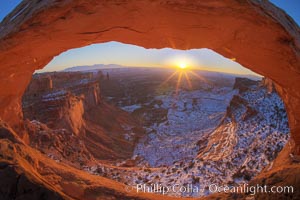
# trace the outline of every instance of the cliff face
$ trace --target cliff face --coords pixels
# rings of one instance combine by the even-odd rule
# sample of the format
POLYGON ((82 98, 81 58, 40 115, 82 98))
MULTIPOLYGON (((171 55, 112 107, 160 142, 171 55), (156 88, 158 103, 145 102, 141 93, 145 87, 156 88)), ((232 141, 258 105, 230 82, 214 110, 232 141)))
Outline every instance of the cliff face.
MULTIPOLYGON (((231 180, 236 183, 246 181, 252 179, 263 170, 273 169, 272 167, 274 160, 281 151, 289 139, 289 133, 287 117, 283 103, 276 93, 276 90, 269 94, 269 89, 268 85, 262 87, 261 82, 257 81, 253 81, 243 78, 237 78, 233 87, 239 91, 231 100, 223 119, 216 129, 209 135, 208 142, 205 147, 200 149, 198 157, 205 161, 212 161, 208 164, 212 166, 216 165, 219 171, 226 171, 225 180, 231 180), (226 169, 230 169, 229 173, 226 169)), ((290 181, 295 188, 298 182, 290 181)), ((272 198, 281 198, 276 196, 272 198)))
POLYGON ((261 86, 266 87, 268 91, 269 94, 273 92, 275 89, 275 85, 273 81, 271 79, 264 77, 261 82, 261 86))
POLYGON ((233 89, 238 89, 240 93, 245 92, 246 92, 246 91, 251 89, 251 86, 256 86, 258 82, 259 81, 254 81, 250 79, 245 78, 241 78, 237 77, 234 84, 233 89))
POLYGON ((48 74, 40 74, 34 75, 32 80, 27 89, 23 98, 23 108, 24 118, 32 120, 37 120, 46 124, 51 128, 66 128, 74 133, 78 135, 84 123, 82 117, 84 113, 84 110, 97 106, 100 102, 100 96, 99 83, 101 74, 83 73, 50 73, 48 74), (42 111, 46 111, 46 114, 42 111))
POLYGON ((93 161, 93 157, 100 159, 110 159, 127 158, 131 156, 135 143, 139 137, 139 134, 142 130, 132 117, 123 111, 113 106, 109 105, 102 100, 99 85, 102 77, 102 73, 59 72, 61 73, 50 73, 34 75, 23 97, 23 108, 24 118, 27 120, 26 125, 29 132, 29 136, 30 144, 58 160, 74 161, 76 167, 93 161), (54 147, 54 151, 50 150, 54 147))
MULTIPOLYGON (((83 103, 83 99, 72 94, 64 91, 59 91, 61 92, 56 92, 45 95, 40 98, 39 97, 35 98, 36 103, 28 101, 28 104, 24 103, 23 105, 24 117, 31 120, 37 120, 46 124, 52 128, 61 128, 63 127, 73 132, 78 135, 80 131, 83 124, 82 116, 84 112, 83 103), (40 112, 44 110, 46 114, 44 112, 40 112)), ((25 99, 27 98, 25 94, 25 99)))

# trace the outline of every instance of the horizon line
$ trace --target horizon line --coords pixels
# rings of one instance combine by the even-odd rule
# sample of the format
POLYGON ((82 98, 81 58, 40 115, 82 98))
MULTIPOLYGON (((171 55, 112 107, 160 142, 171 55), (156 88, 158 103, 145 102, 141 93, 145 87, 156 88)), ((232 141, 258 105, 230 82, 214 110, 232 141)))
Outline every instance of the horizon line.
MULTIPOLYGON (((55 72, 62 72, 67 70, 68 69, 79 67, 92 67, 98 65, 102 65, 105 67, 105 66, 114 65, 118 67, 111 67, 103 68, 104 69, 112 69, 131 68, 152 68, 171 69, 176 69, 176 67, 172 66, 135 66, 129 65, 131 66, 125 65, 115 64, 111 63, 107 64, 95 63, 96 64, 86 65, 80 65, 68 67, 65 68, 60 70, 46 71, 41 71, 44 69, 37 70, 33 73, 36 74, 46 73, 55 72), (42 72, 39 72, 40 71, 42 72)), ((229 74, 234 75, 246 75, 259 77, 263 77, 263 76, 254 72, 252 74, 250 73, 237 73, 219 70, 216 70, 198 67, 189 67, 188 69, 199 71, 203 71, 212 72, 229 74)), ((86 70, 78 70, 81 71, 88 71, 88 69, 86 70)), ((100 68, 98 69, 93 69, 96 70, 101 70, 100 68)), ((246 69, 248 69, 247 67, 246 69)))

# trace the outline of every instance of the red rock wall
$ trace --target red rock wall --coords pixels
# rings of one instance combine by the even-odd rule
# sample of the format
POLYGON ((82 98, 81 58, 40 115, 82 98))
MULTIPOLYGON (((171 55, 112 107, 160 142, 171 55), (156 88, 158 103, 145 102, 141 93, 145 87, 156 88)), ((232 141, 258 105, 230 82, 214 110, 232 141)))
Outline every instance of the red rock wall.
POLYGON ((37 95, 37 93, 40 93, 44 91, 48 91, 53 88, 52 84, 52 80, 51 77, 47 76, 43 77, 40 77, 36 79, 36 81, 30 83, 28 87, 28 89, 31 91, 35 91, 35 93, 30 94, 34 96, 37 95))
POLYGON ((261 85, 267 88, 268 92, 268 93, 272 93, 275 87, 275 86, 272 80, 268 78, 264 77, 261 82, 261 85))
POLYGON ((101 1, 87 0, 64 0, 60 1, 50 0, 41 1, 35 0, 24 0, 0 25, 0 112, 1 118, 13 126, 17 126, 22 116, 20 104, 22 95, 34 70, 42 68, 55 56, 68 49, 85 46, 94 43, 100 43, 110 41, 117 41, 142 46, 146 48, 160 48, 169 47, 178 49, 209 48, 229 58, 234 58, 242 65, 273 80, 282 89, 281 94, 287 109, 292 136, 298 148, 297 153, 299 153, 300 139, 300 49, 300 39, 299 28, 292 19, 282 11, 266 1, 251 0, 247 1, 233 0, 192 1, 172 0, 153 0, 130 1, 108 0, 101 1))
POLYGON ((101 98, 99 85, 101 74, 94 75, 91 73, 81 73, 73 72, 57 73, 53 73, 41 74, 35 74, 32 79, 22 98, 23 115, 24 119, 37 120, 46 124, 52 128, 65 128, 78 135, 84 123, 82 117, 85 111, 100 104, 101 98))

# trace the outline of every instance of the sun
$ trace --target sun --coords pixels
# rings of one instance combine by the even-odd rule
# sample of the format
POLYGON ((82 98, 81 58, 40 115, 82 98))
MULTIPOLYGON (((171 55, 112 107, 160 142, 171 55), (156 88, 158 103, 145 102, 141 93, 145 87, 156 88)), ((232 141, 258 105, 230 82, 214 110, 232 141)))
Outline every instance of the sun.
POLYGON ((178 68, 182 69, 186 69, 188 67, 186 63, 182 62, 177 65, 178 67, 178 68))

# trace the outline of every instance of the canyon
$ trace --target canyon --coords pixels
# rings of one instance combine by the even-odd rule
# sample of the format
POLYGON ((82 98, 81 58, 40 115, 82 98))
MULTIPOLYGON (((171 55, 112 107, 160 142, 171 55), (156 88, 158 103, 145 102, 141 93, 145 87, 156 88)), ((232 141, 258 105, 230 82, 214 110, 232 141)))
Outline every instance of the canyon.
POLYGON ((100 82, 104 75, 100 72, 95 74, 91 73, 85 73, 53 72, 55 73, 38 74, 34 75, 33 79, 29 85, 23 97, 23 108, 24 118, 27 120, 25 125, 28 126, 29 141, 40 148, 47 146, 47 149, 42 149, 57 160, 70 156, 74 159, 67 158, 67 160, 76 163, 80 160, 85 161, 79 163, 79 167, 94 159, 91 158, 116 160, 130 156, 136 141, 143 135, 143 130, 133 118, 125 112, 102 101, 100 89, 100 82), (50 151, 54 148, 55 152, 50 151), (62 155, 58 155, 60 151, 62 155))
POLYGON ((191 88, 186 79, 181 83, 179 88, 175 87, 179 74, 171 79, 167 78, 177 71, 158 69, 120 69, 106 70, 110 75, 110 83, 103 86, 107 91, 103 91, 103 95, 109 97, 107 101, 117 105, 140 119, 147 133, 138 143, 134 151, 132 159, 122 162, 117 166, 125 166, 125 169, 111 168, 100 164, 87 170, 93 173, 101 175, 129 184, 153 184, 157 183, 170 186, 175 185, 191 185, 198 186, 202 192, 173 194, 178 196, 192 196, 196 197, 210 194, 207 188, 210 184, 227 185, 225 184, 235 185, 246 183, 262 171, 266 166, 271 165, 273 161, 289 139, 289 131, 287 117, 283 103, 277 95, 274 88, 269 80, 255 81, 244 78, 237 78, 233 75, 209 72, 188 72, 191 88), (129 169, 135 166, 140 168, 129 169), (113 89, 109 85, 115 85, 113 89))
POLYGON ((236 186, 243 183, 248 183, 266 167, 272 165, 274 160, 289 139, 289 131, 286 112, 283 103, 275 91, 274 85, 270 80, 266 79, 256 81, 245 78, 237 78, 233 75, 211 72, 191 72, 189 82, 183 80, 178 87, 178 78, 180 71, 164 69, 138 68, 111 69, 83 71, 72 71, 35 74, 23 97, 23 110, 26 127, 31 147, 37 149, 51 159, 59 163, 63 163, 94 175, 111 179, 130 186, 136 184, 193 185, 201 190, 193 193, 168 193, 169 196, 196 197, 209 195, 208 185, 212 184, 236 186), (109 73, 109 79, 103 75, 109 73), (229 168, 230 172, 225 171, 229 168))
MULTIPOLYGON (((299 84, 300 80, 299 27, 287 14, 267 1, 252 0, 248 1, 226 0, 218 0, 206 2, 170 1, 163 0, 153 1, 91 1, 71 0, 57 1, 53 0, 39 1, 25 0, 0 23, 0 88, 0 127, 1 189, 0 193, 1 199, 41 199, 46 197, 56 199, 161 199, 161 196, 151 194, 135 193, 124 189, 125 184, 77 169, 79 163, 73 167, 66 163, 64 156, 71 160, 80 157, 82 165, 93 156, 102 159, 114 158, 121 155, 122 159, 129 156, 128 150, 133 151, 133 145, 127 146, 126 139, 106 134, 115 132, 107 127, 98 132, 101 128, 91 119, 99 117, 98 113, 105 112, 110 118, 135 124, 135 120, 119 109, 97 99, 97 89, 81 92, 85 98, 71 94, 55 94, 43 97, 53 103, 53 110, 49 111, 60 121, 47 124, 45 116, 36 114, 36 108, 24 105, 28 110, 23 113, 22 106, 22 97, 36 69, 41 69, 55 56, 66 50, 91 44, 112 41, 134 44, 147 48, 160 48, 169 47, 178 49, 209 48, 229 58, 236 60, 244 66, 267 77, 274 83, 276 90, 282 98, 286 108, 291 135, 289 140, 270 166, 248 183, 253 184, 293 185, 299 189, 300 119, 299 107, 300 103, 299 84), (123 153, 117 148, 108 150, 106 144, 93 145, 93 150, 84 145, 95 143, 85 136, 93 135, 97 138, 96 132, 111 142, 117 141, 129 148, 123 153), (103 106, 98 112, 85 116, 83 110, 91 105, 86 102, 103 106), (80 151, 73 155, 67 152, 75 145, 80 147, 80 151), (106 152, 101 155, 92 154, 94 148, 106 152), (68 110, 57 108, 58 104, 70 106, 68 110), (114 111, 122 114, 120 119, 116 116, 111 116, 114 111), (81 142, 75 137, 84 137, 86 144, 81 142), (39 131, 43 131, 45 136, 35 136, 39 131), (32 116, 31 121, 24 120, 24 116, 32 116), (65 147, 64 140, 70 141, 65 147), (51 144, 52 137, 56 144, 51 144), (39 117, 42 122, 38 122, 39 117), (45 152, 41 153, 42 148, 45 152)), ((234 112, 233 116, 246 120, 257 112, 251 109, 249 102, 238 109, 243 115, 234 112)), ((198 158, 207 156, 213 159, 219 159, 214 153, 225 147, 221 145, 215 146, 211 144, 210 149, 204 148, 198 158)), ((293 198, 293 196, 258 194, 254 198, 263 199, 274 199, 293 198)), ((246 197, 242 195, 226 194, 214 194, 203 198, 221 198, 225 199, 246 197)), ((228 137, 232 137, 231 132, 233 123, 225 123, 220 128, 227 131, 228 137)), ((126 128, 118 126, 118 130, 126 135, 126 128)), ((43 79, 46 85, 51 89, 51 83, 43 79)), ((226 121, 233 121, 232 115, 227 116, 226 121)), ((162 196, 166 199, 175 199, 172 197, 162 196)), ((237 96, 236 101, 244 102, 237 96)), ((230 148, 235 144, 226 143, 230 148)), ((247 133, 238 132, 248 137, 247 133)), ((41 101, 39 106, 45 108, 41 101)), ((298 191, 292 195, 299 196, 298 191)), ((218 130, 213 134, 218 136, 218 130)))

